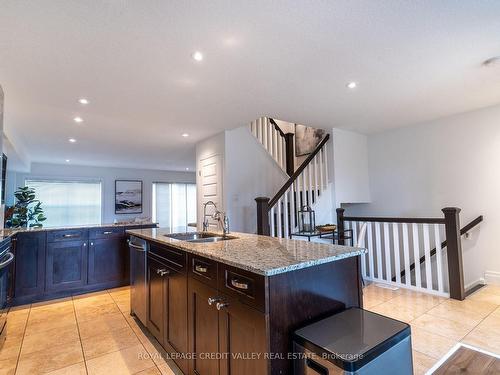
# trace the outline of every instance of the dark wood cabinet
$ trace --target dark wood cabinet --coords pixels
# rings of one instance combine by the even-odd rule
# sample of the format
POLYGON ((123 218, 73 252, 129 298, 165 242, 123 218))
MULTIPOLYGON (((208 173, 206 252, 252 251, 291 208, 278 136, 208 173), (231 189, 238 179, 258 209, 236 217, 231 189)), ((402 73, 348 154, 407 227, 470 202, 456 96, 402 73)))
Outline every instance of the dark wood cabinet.
POLYGON ((266 315, 254 308, 240 302, 236 299, 230 299, 223 296, 222 301, 218 306, 219 320, 219 352, 228 354, 226 358, 221 359, 220 364, 220 370, 219 374, 223 375, 238 374, 268 374, 268 370, 269 362, 265 355, 269 352, 266 336, 266 315))
POLYGON ((46 232, 35 232, 27 233, 18 233, 16 238, 15 279, 15 297, 23 297, 42 294, 45 288, 45 269, 46 247, 46 232))
POLYGON ((118 283, 127 283, 129 276, 129 251, 123 236, 116 236, 118 237, 89 239, 88 262, 88 285, 101 285, 105 286, 118 283))
POLYGON ((45 290, 48 292, 56 292, 71 289, 81 288, 87 284, 87 240, 78 240, 76 241, 64 241, 48 243, 47 248, 45 290))
POLYGON ((148 257, 147 275, 148 289, 147 328, 156 338, 163 345, 164 336, 165 304, 166 304, 165 293, 165 277, 169 271, 165 265, 150 257, 148 257))
POLYGON ((193 358, 190 362, 189 369, 189 375, 206 375, 219 374, 220 362, 218 358, 203 357, 203 353, 219 353, 219 315, 216 306, 218 293, 217 289, 190 278, 188 282, 188 308, 189 346, 189 351, 193 354, 193 358))

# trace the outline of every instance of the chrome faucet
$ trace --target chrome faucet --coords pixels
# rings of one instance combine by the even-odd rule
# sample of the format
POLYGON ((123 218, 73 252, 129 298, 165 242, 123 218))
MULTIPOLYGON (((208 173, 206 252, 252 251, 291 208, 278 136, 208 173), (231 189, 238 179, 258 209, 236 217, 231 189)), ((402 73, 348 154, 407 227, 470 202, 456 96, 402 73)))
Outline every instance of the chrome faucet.
POLYGON ((230 233, 229 232, 229 219, 225 212, 222 212, 218 210, 216 205, 213 201, 209 201, 204 204, 203 219, 204 217, 203 226, 203 230, 204 232, 208 231, 209 224, 208 221, 206 211, 206 207, 209 205, 213 205, 215 209, 215 211, 211 217, 218 222, 218 225, 222 226, 223 234, 225 236, 230 233))
MULTIPOLYGON (((216 204, 212 201, 208 201, 204 204, 203 215, 203 232, 204 232, 208 231, 209 223, 207 218, 206 209, 208 205, 213 205, 215 209, 216 213, 218 212, 216 204)), ((214 214, 215 216, 215 213, 214 214)), ((213 215, 212 216, 213 218, 213 215)))

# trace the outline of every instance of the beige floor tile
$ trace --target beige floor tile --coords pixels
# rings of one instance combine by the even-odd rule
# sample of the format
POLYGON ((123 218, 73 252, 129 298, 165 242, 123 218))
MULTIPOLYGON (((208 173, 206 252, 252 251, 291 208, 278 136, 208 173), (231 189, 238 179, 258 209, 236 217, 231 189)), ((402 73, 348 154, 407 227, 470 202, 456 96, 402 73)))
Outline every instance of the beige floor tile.
POLYGON ((377 296, 364 296, 363 299, 363 308, 368 309, 370 309, 387 301, 387 299, 377 296))
POLYGON ((437 360, 424 354, 417 351, 413 350, 413 359, 414 375, 424 375, 437 361, 437 360))
POLYGON ((77 325, 76 324, 61 328, 55 328, 50 330, 34 333, 26 337, 25 335, 22 346, 21 355, 22 355, 42 350, 49 350, 51 347, 64 344, 70 344, 80 340, 77 325))
POLYGON ((391 299, 390 302, 399 306, 411 307, 417 305, 420 309, 428 310, 438 305, 447 299, 431 295, 427 295, 420 293, 412 293, 410 294, 402 294, 391 299))
POLYGON ((44 375, 85 375, 87 374, 86 367, 84 362, 83 362, 72 365, 56 370, 47 373, 44 375))
POLYGON ((15 322, 8 320, 7 319, 7 323, 4 329, 4 333, 9 335, 10 336, 23 336, 26 328, 27 322, 15 322))
POLYGON ((108 314, 90 321, 81 322, 78 325, 81 338, 84 339, 102 334, 116 330, 123 329, 129 327, 128 323, 122 314, 118 313, 119 314, 108 314))
POLYGON ((363 289, 363 296, 372 297, 377 297, 384 300, 385 301, 387 301, 401 294, 402 293, 402 289, 393 290, 385 288, 378 287, 373 284, 371 284, 363 289))
POLYGON ((91 359, 86 362, 89 375, 106 375, 110 374, 117 375, 135 374, 141 371, 151 368, 155 366, 149 355, 145 350, 142 345, 138 345, 91 359))
POLYGON ((500 293, 498 293, 487 286, 481 289, 467 298, 471 300, 475 300, 480 301, 491 303, 496 305, 500 305, 500 293))
POLYGON ((2 334, 0 338, 0 361, 6 360, 12 358, 17 358, 20 352, 21 347, 23 338, 22 335, 11 336, 7 334, 6 335, 2 334))
POLYGON ((429 310, 418 305, 411 306, 409 305, 400 306, 392 303, 392 300, 373 307, 369 310, 379 314, 390 317, 394 319, 406 322, 409 322, 424 314, 424 313, 429 310))
POLYGON ((158 365, 158 369, 159 369, 162 375, 174 375, 182 373, 179 371, 175 371, 167 364, 160 364, 162 365, 158 365))
POLYGON ((35 319, 31 319, 31 315, 28 322, 25 335, 27 336, 45 331, 60 328, 58 329, 63 329, 73 327, 76 325, 76 319, 74 313, 67 313, 54 316, 49 316, 49 315, 44 318, 43 316, 39 316, 35 319))
POLYGON ((111 303, 95 305, 83 305, 76 308, 76 315, 78 322, 82 322, 95 319, 103 316, 109 314, 113 314, 120 313, 120 311, 116 304, 113 302, 111 303))
POLYGON ((159 369, 155 366, 150 368, 139 372, 134 375, 162 375, 162 374, 159 369))
POLYGON ((54 309, 58 309, 64 306, 68 306, 72 305, 72 298, 70 297, 67 297, 63 298, 34 303, 30 306, 32 310, 37 310, 42 309, 47 310, 54 309))
POLYGON ((413 349, 432 358, 439 359, 447 353, 457 342, 448 338, 427 331, 417 327, 412 327, 412 345, 413 349))
POLYGON ((428 314, 424 314, 411 322, 411 327, 418 327, 430 332, 449 338, 456 341, 460 340, 470 332, 475 326, 474 324, 468 324, 465 322, 458 322, 438 317, 428 314))
POLYGON ((115 293, 126 292, 130 291, 130 286, 126 285, 128 286, 117 287, 119 288, 107 289, 108 293, 112 294, 115 293))
POLYGON ((87 338, 82 340, 83 348, 86 360, 126 348, 141 344, 134 332, 130 327, 128 327, 123 329, 117 330, 100 335, 87 338))
POLYGON ((113 303, 114 302, 112 298, 106 290, 102 292, 98 292, 81 295, 75 296, 73 298, 73 302, 76 308, 85 305, 92 305, 97 306, 97 305, 113 303))
POLYGON ((74 343, 55 346, 48 350, 43 350, 20 356, 16 375, 32 374, 48 372, 66 367, 78 363, 83 362, 83 355, 80 342, 74 342, 74 343))
POLYGON ((485 319, 465 337, 462 341, 463 342, 500 355, 500 315, 492 314, 485 319))
POLYGON ((8 359, 0 360, 0 375, 14 375, 15 373, 17 362, 17 357, 16 357, 8 359))
POLYGON ((496 306, 487 302, 468 300, 461 301, 451 300, 447 300, 435 307, 428 312, 431 315, 458 322, 467 324, 468 325, 477 325, 488 315, 495 310, 496 306))

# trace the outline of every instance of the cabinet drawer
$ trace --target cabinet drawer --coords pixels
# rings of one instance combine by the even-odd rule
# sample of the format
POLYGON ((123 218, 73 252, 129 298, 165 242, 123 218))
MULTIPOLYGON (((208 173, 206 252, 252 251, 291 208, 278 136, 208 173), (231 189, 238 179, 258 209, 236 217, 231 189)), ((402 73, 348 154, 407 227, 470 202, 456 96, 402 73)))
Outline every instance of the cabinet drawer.
POLYGON ((209 259, 189 254, 188 261, 189 275, 195 279, 199 281, 215 288, 217 287, 217 262, 209 259))
POLYGON ((223 264, 219 264, 219 276, 218 280, 219 290, 223 293, 235 297, 240 301, 256 308, 262 311, 265 311, 265 277, 243 270, 223 264))
POLYGON ((107 228, 94 228, 89 230, 89 238, 92 239, 98 239, 115 238, 119 237, 124 236, 124 229, 119 227, 109 227, 107 228))
POLYGON ((68 230, 64 230, 48 231, 47 236, 47 240, 49 243, 54 242, 69 241, 84 240, 88 240, 88 229, 70 229, 68 230))
POLYGON ((164 262, 177 271, 185 273, 186 269, 187 257, 184 251, 165 246, 161 246, 151 243, 150 245, 149 252, 154 255, 161 258, 164 262))

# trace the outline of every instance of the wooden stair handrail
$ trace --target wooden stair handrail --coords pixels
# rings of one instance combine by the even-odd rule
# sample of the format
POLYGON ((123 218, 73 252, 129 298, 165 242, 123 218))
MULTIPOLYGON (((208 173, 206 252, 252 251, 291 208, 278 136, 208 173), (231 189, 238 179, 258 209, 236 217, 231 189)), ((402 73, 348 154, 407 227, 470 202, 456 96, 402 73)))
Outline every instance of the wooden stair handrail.
POLYGON ((280 128, 273 118, 268 118, 270 123, 274 125, 275 130, 277 130, 282 137, 285 138, 286 136, 282 129, 280 128))
MULTIPOLYGON (((462 228, 460 231, 461 236, 465 234, 475 227, 476 226, 483 221, 483 217, 484 216, 480 215, 462 228)), ((431 250, 430 254, 430 258, 431 258, 435 255, 437 251, 436 247, 431 250)), ((425 261, 425 256, 421 256, 419 260, 419 264, 423 264, 425 261)), ((441 249, 445 248, 447 246, 447 242, 446 240, 441 243, 441 249)), ((415 263, 410 264, 410 272, 415 269, 415 263)), ((403 269, 400 274, 401 278, 405 277, 406 273, 403 269)), ((392 277, 392 281, 395 282, 396 280, 396 276, 392 277)))
POLYGON ((327 134, 316 147, 313 152, 309 154, 307 158, 304 161, 290 177, 285 183, 282 187, 273 198, 269 201, 268 210, 270 210, 279 200, 298 177, 312 160, 319 152, 328 141, 331 135, 327 134))

